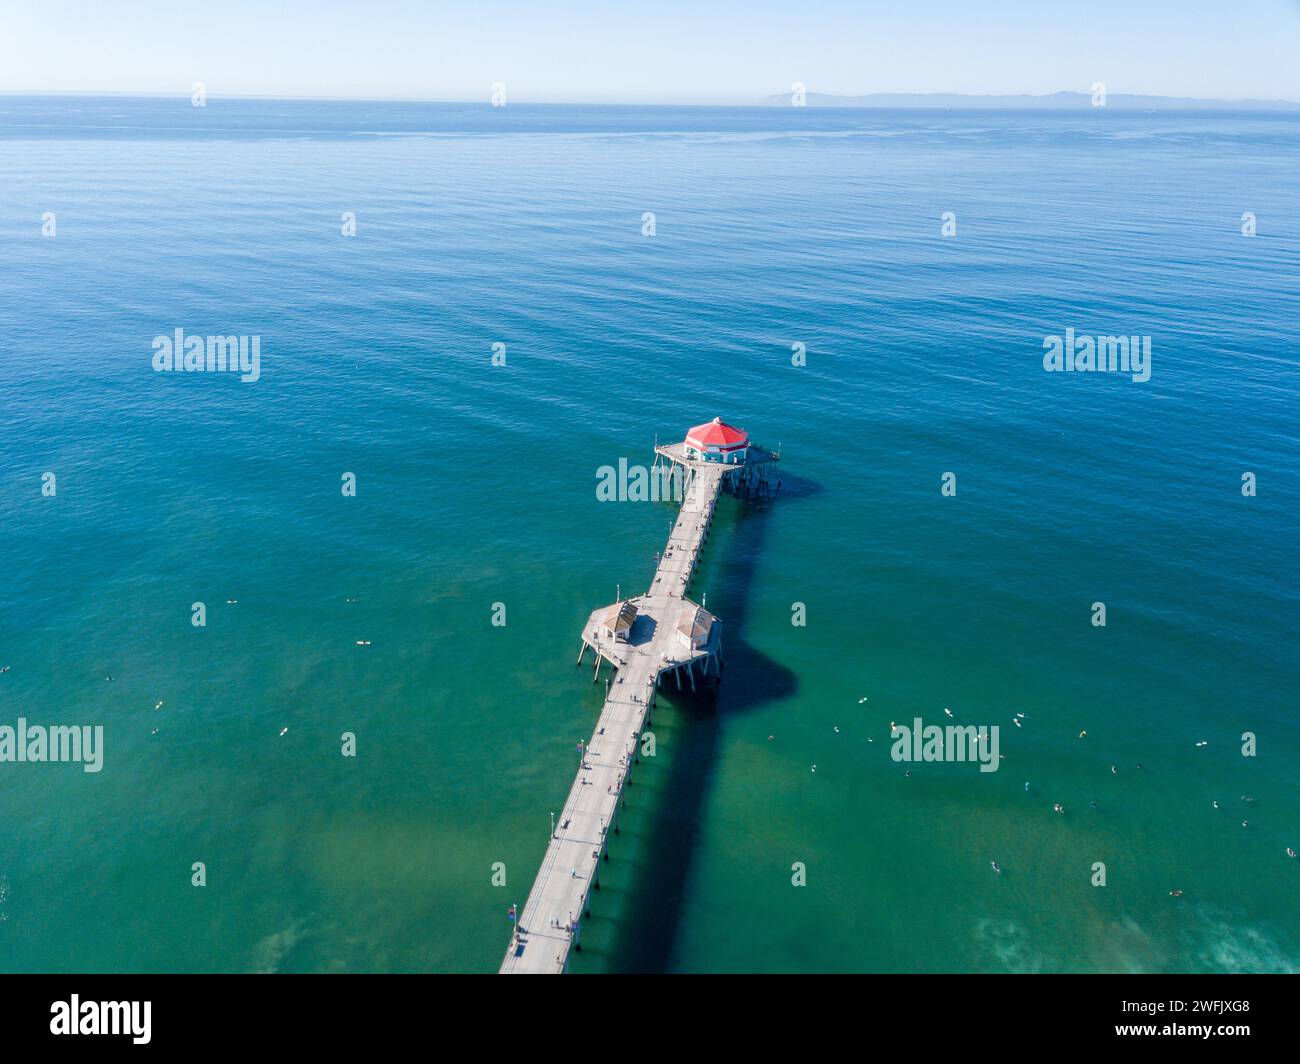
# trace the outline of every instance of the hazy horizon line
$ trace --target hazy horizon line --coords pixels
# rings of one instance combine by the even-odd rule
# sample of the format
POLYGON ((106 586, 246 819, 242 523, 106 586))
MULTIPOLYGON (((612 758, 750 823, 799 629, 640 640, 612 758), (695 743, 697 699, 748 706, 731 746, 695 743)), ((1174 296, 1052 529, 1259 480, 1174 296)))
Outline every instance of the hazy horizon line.
MULTIPOLYGON (((758 96, 704 98, 700 97, 604 100, 576 98, 538 99, 527 98, 508 102, 506 106, 718 107, 767 108, 778 106, 792 95, 789 91, 758 96)), ((1024 100, 1047 101, 1057 97, 1089 99, 1089 92, 1068 89, 1045 93, 982 93, 939 90, 920 92, 879 91, 859 94, 825 93, 807 89, 805 96, 809 106, 816 106, 815 101, 852 101, 877 99, 922 100, 934 98, 1010 101, 1024 100)), ((214 92, 205 84, 207 100, 394 103, 409 104, 414 103, 492 106, 489 94, 471 98, 446 97, 229 93, 214 92)), ((0 89, 0 97, 49 97, 82 98, 188 99, 191 91, 152 92, 129 90, 65 90, 25 89, 0 89)), ((1146 100, 1243 106, 1253 104, 1284 105, 1300 109, 1300 100, 1262 97, 1197 97, 1142 93, 1109 92, 1109 100, 1146 100)))

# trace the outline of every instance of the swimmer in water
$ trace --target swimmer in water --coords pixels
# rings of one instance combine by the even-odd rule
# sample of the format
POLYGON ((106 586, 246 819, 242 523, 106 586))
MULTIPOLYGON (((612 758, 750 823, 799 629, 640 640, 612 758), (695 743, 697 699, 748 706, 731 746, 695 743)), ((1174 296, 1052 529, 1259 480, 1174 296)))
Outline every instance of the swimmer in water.
POLYGON ((1217 809, 1221 808, 1217 800, 1214 800, 1212 804, 1213 804, 1213 808, 1217 810, 1217 809))
POLYGON ((1027 780, 1024 785, 1024 792, 1028 792, 1030 788, 1030 784, 1027 780))
POLYGON ((945 715, 952 719, 953 715, 951 711, 948 707, 944 707, 944 711, 945 715))
POLYGON ((1295 850, 1291 847, 1287 847, 1286 852, 1289 858, 1296 858, 1297 855, 1295 850))
POLYGON ((1171 896, 1176 897, 1182 897, 1184 892, 1180 889, 1174 889, 1169 892, 1171 896))
POLYGON ((1058 813, 1063 813, 1064 811, 1063 807, 1061 803, 1058 802, 1054 804, 1054 811, 1058 813))
POLYGON ((1111 765, 1111 771, 1112 775, 1118 774, 1117 773, 1117 769, 1115 765, 1111 765))
POLYGON ((992 859, 991 864, 993 869, 996 873, 1000 875, 1002 871, 997 861, 992 859))

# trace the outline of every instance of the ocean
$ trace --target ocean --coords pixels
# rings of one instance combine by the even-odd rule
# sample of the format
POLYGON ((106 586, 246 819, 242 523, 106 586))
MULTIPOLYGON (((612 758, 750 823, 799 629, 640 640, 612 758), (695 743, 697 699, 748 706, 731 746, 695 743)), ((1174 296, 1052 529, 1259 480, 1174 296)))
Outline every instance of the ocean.
POLYGON ((765 503, 724 496, 695 588, 725 624, 727 668, 715 700, 666 694, 574 966, 576 972, 1295 971, 1300 962, 1300 751, 1297 545, 1300 270, 1300 115, 480 105, 0 96, 0 669, 0 724, 103 726, 103 766, 0 762, 0 970, 494 972, 539 862, 604 694, 574 663, 588 611, 647 584, 674 512, 671 502, 600 502, 600 467, 651 463, 654 445, 718 415, 782 452, 781 492, 765 503), (890 722, 951 723, 1000 727, 999 767, 893 760, 890 722), (258 338, 259 374, 155 372, 153 343, 177 331, 258 338), (1044 341, 1066 335, 1150 337, 1152 375, 1044 371, 1044 341))

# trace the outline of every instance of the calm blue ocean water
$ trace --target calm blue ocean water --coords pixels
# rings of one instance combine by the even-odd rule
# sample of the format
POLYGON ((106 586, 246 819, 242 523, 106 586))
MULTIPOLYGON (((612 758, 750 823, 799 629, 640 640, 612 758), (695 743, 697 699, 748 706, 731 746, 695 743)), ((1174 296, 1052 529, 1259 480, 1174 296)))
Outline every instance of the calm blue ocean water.
POLYGON ((660 755, 642 773, 578 965, 581 970, 774 971, 1292 970, 1300 966, 1300 823, 1296 549, 1300 116, 490 106, 0 97, 0 669, 0 722, 102 724, 104 768, 0 763, 0 968, 8 970, 494 970, 506 945, 508 904, 523 901, 601 695, 572 665, 588 610, 648 580, 672 514, 669 504, 597 502, 598 466, 650 460, 652 443, 718 414, 784 450, 783 493, 767 508, 725 499, 698 585, 727 626, 728 669, 715 706, 680 702, 655 716, 660 755), (890 760, 891 721, 943 722, 946 706, 963 722, 1001 726, 1000 771, 890 760), (260 336, 261 379, 152 371, 152 339, 175 331, 260 336), (1065 332, 1151 336, 1152 377, 1044 372, 1042 340, 1065 332), (341 733, 357 735, 357 757, 340 757, 341 733))

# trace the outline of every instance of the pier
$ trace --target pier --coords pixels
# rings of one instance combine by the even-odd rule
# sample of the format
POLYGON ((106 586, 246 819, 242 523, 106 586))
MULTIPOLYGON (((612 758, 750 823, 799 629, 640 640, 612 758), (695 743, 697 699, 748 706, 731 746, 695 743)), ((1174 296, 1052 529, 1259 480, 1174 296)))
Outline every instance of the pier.
POLYGON ((609 665, 608 693, 590 740, 574 750, 580 765, 525 904, 515 915, 515 928, 499 971, 503 974, 567 972, 571 950, 581 951, 581 929, 599 886, 601 863, 609 861, 608 840, 619 832, 618 815, 659 690, 668 682, 681 691, 718 683, 723 665, 722 622, 687 596, 710 529, 719 495, 725 490, 742 495, 769 491, 779 453, 750 444, 747 435, 716 420, 691 429, 684 441, 655 447, 655 470, 681 491, 682 504, 647 593, 594 609, 582 629, 579 667, 591 653, 593 683, 609 665))

